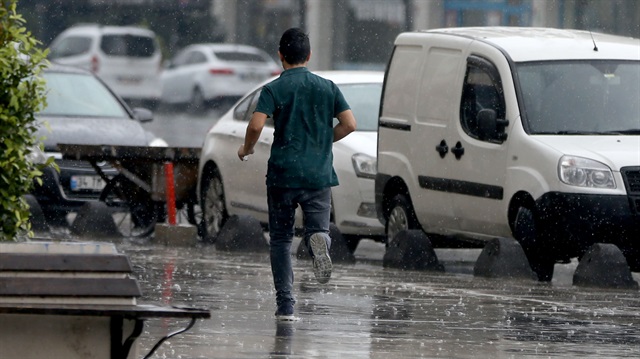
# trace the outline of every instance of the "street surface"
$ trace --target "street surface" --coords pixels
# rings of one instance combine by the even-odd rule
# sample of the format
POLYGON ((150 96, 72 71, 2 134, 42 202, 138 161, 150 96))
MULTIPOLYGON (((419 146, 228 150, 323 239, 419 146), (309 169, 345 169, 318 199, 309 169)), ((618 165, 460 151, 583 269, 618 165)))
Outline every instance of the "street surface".
MULTIPOLYGON (((145 296, 139 302, 203 307, 211 310, 212 319, 200 321, 189 331, 173 338, 161 346, 153 357, 160 358, 498 358, 640 358, 640 297, 637 290, 606 290, 575 287, 570 284, 575 264, 557 265, 554 281, 549 283, 481 279, 471 274, 479 250, 436 250, 446 269, 444 274, 382 268, 383 245, 365 240, 356 252, 356 265, 335 264, 333 279, 326 285, 316 284, 309 260, 294 260, 295 288, 297 297, 296 314, 302 320, 292 323, 278 324, 274 318, 275 305, 268 253, 229 253, 218 251, 212 245, 187 248, 169 248, 146 241, 117 243, 120 251, 129 255, 145 296)), ((161 336, 187 326, 185 322, 155 320, 149 322, 140 340, 139 357, 144 356, 161 336)))

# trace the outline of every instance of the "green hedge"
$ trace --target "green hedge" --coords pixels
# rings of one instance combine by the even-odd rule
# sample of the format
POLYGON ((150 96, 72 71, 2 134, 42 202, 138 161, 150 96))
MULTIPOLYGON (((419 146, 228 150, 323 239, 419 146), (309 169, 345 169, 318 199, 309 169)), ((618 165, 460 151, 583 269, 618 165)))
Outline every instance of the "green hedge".
POLYGON ((34 136, 37 124, 34 114, 45 105, 44 81, 39 75, 46 64, 46 52, 37 48, 41 44, 25 29, 23 17, 16 12, 17 0, 0 0, 0 223, 2 227, 0 234, 0 240, 14 240, 17 234, 24 233, 31 234, 29 219, 29 208, 24 198, 32 189, 34 180, 38 181, 41 174, 40 167, 47 164, 35 164, 31 159, 34 147, 37 142, 34 136))

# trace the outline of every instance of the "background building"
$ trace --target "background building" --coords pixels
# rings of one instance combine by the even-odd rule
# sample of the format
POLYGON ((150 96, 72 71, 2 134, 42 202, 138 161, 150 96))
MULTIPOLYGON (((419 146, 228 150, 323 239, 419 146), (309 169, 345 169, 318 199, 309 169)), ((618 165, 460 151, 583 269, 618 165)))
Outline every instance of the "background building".
POLYGON ((20 0, 18 6, 33 34, 46 45, 62 30, 79 22, 89 22, 118 25, 131 24, 149 27, 161 37, 164 55, 169 58, 180 48, 195 42, 219 42, 242 43, 257 46, 275 55, 280 34, 288 28, 295 26, 305 29, 311 36, 313 57, 310 67, 314 69, 384 68, 391 51, 393 41, 400 32, 442 27, 503 25, 510 26, 539 26, 582 29, 640 37, 640 1, 636 0, 20 0))

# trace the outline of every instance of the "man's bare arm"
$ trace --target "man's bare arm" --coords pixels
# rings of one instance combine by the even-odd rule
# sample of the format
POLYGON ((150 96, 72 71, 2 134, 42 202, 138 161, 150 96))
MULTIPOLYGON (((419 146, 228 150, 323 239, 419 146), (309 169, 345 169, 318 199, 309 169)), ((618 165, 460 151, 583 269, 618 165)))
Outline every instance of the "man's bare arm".
POLYGON ((340 113, 336 116, 339 122, 333 129, 333 142, 336 142, 347 136, 347 135, 356 130, 356 120, 354 116, 352 111, 350 109, 344 111, 340 113))
POLYGON ((253 154, 255 145, 256 144, 265 125, 267 119, 267 115, 263 113, 259 112, 254 112, 248 125, 246 131, 244 145, 241 145, 238 151, 238 156, 240 160, 244 160, 246 156, 253 154))

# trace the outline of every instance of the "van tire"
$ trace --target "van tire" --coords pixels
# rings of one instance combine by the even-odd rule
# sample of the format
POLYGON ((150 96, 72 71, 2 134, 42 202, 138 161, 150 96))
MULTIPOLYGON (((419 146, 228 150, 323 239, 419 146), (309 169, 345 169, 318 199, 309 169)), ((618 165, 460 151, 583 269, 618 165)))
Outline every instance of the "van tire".
POLYGON ((385 226, 386 242, 387 247, 398 233, 403 230, 407 230, 420 229, 414 210, 410 202, 404 194, 396 194, 390 202, 389 212, 385 226))
POLYGON ((549 253, 545 253, 545 248, 549 251, 549 247, 544 245, 544 237, 540 235, 535 222, 535 216, 532 209, 525 206, 519 207, 514 221, 513 232, 514 237, 520 244, 526 255, 532 270, 537 274, 539 281, 547 282, 552 280, 555 262, 555 257, 549 253))

